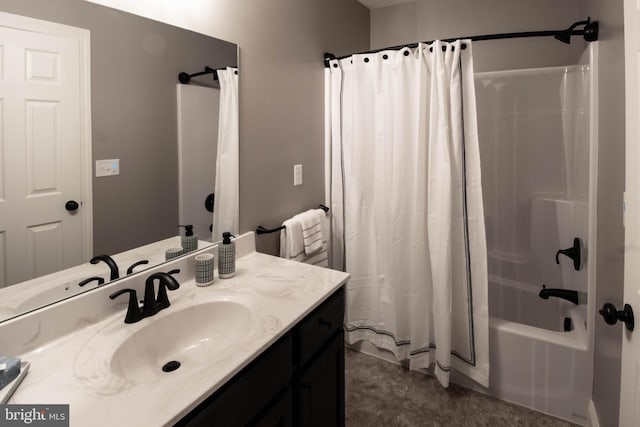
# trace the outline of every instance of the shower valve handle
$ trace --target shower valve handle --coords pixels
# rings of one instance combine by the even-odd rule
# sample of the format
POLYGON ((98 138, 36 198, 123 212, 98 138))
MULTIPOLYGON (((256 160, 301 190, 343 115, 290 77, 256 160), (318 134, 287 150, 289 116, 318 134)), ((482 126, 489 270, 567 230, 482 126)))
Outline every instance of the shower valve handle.
POLYGON ((618 320, 624 322, 626 327, 629 331, 633 331, 634 327, 634 317, 632 308, 629 304, 625 304, 623 310, 618 311, 614 305, 610 303, 605 303, 602 308, 599 312, 603 317, 606 323, 610 325, 615 325, 618 320))
POLYGON ((567 256, 573 260, 574 268, 576 271, 580 270, 581 264, 581 244, 580 239, 576 237, 573 242, 573 246, 570 248, 559 250, 557 252, 555 258, 557 264, 560 264, 559 257, 560 254, 567 256))

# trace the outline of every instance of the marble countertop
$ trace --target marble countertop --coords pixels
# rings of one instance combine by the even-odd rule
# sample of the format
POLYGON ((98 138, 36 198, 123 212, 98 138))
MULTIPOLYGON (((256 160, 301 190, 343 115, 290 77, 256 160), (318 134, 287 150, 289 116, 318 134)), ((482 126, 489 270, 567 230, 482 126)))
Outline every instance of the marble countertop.
POLYGON ((214 285, 206 287, 197 287, 192 277, 181 283, 180 289, 168 293, 172 306, 151 317, 134 324, 124 324, 124 307, 101 320, 56 338, 19 356, 31 363, 30 371, 9 403, 22 404, 69 404, 71 426, 113 426, 172 425, 189 412, 248 364, 347 281, 349 275, 342 272, 307 265, 255 252, 251 252, 237 260, 235 277, 223 280, 216 277, 214 285), (230 347, 211 358, 195 365, 141 380, 135 375, 129 375, 126 370, 116 373, 110 362, 115 349, 131 335, 148 324, 183 309, 209 301, 236 301, 250 308, 252 315, 251 326, 230 347))

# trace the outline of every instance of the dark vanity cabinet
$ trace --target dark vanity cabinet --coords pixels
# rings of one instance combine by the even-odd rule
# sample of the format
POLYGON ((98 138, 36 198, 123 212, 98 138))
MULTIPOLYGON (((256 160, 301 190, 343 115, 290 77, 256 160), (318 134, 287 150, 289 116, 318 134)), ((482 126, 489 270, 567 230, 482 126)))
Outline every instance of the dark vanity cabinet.
POLYGON ((344 303, 344 289, 340 288, 318 307, 238 374, 175 425, 182 426, 243 426, 248 425, 264 427, 309 426, 344 426, 344 337, 343 333, 344 303))

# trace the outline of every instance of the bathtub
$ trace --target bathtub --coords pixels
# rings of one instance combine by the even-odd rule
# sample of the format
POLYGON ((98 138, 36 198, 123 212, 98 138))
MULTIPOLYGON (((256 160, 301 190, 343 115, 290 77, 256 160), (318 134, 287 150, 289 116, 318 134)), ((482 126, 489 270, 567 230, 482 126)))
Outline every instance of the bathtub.
POLYGON ((587 422, 587 409, 592 387, 592 355, 589 349, 585 318, 585 305, 578 305, 555 298, 544 300, 538 297, 539 287, 489 276, 490 346, 490 385, 488 394, 582 425, 587 422))

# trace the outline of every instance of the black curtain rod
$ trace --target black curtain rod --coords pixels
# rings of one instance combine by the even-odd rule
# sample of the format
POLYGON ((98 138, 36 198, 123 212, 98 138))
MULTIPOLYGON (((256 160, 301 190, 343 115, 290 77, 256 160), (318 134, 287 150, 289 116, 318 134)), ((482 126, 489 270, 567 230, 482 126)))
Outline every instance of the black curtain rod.
POLYGON ((205 66, 203 71, 191 74, 184 72, 179 73, 178 80, 183 84, 187 84, 190 82, 191 78, 203 75, 209 74, 213 74, 213 80, 218 80, 217 70, 214 69, 208 66, 205 66))
MULTIPOLYGON (((599 30, 597 21, 591 21, 590 17, 585 21, 580 21, 573 24, 568 28, 564 30, 534 31, 524 32, 506 33, 472 36, 444 39, 445 42, 453 42, 457 40, 469 39, 472 41, 480 41, 519 38, 542 37, 552 36, 558 40, 570 45, 571 36, 583 36, 584 40, 590 42, 598 40, 598 32, 599 30), (576 27, 584 25, 583 29, 577 30, 576 27)), ((389 50, 400 50, 404 48, 416 48, 420 43, 412 43, 378 49, 337 57, 331 53, 324 53, 324 59, 325 67, 329 67, 329 61, 336 59, 339 60, 362 54, 372 54, 389 50)), ((431 44, 435 41, 422 42, 425 44, 431 44)))
MULTIPOLYGON (((218 71, 226 69, 227 67, 222 68, 214 69, 208 66, 205 66, 203 71, 191 74, 184 72, 179 73, 178 78, 179 82, 183 84, 187 84, 190 82, 191 78, 203 75, 209 74, 213 74, 213 80, 218 82, 218 71)), ((235 72, 237 75, 237 70, 235 72)))

